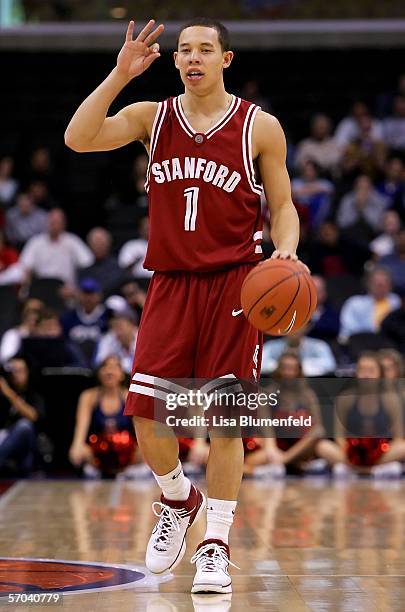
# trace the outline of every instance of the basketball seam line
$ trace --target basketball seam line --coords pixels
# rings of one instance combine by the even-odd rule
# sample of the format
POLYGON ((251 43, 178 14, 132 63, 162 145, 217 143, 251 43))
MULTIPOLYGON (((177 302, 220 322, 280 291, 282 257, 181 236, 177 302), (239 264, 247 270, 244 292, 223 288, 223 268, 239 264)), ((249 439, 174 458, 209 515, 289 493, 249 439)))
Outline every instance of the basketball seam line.
MULTIPOLYGON (((244 287, 246 281, 250 280, 259 273, 263 270, 257 265, 247 276, 243 281, 241 289, 244 287), (257 271, 255 268, 258 268, 257 271), (248 278, 249 275, 249 279, 248 278)), ((285 269, 289 271, 290 271, 290 267, 285 265, 278 265, 272 267, 272 270, 279 269, 285 269)), ((306 273, 302 271, 298 271, 293 273, 295 275, 300 274, 298 275, 304 274, 306 273)), ((263 260, 263 263, 267 261, 272 261, 270 260, 263 260)))
POLYGON ((259 299, 253 304, 249 310, 247 317, 249 319, 251 313, 253 309, 265 295, 281 284, 287 280, 294 277, 298 277, 301 273, 300 272, 298 273, 294 273, 287 277, 286 277, 279 281, 259 297, 259 299))
POLYGON ((274 323, 271 327, 267 328, 264 330, 265 332, 271 329, 280 323, 280 322, 284 317, 288 311, 290 309, 296 298, 300 289, 300 280, 298 275, 296 275, 297 277, 298 282, 298 286, 295 294, 292 300, 287 308, 283 314, 279 319, 278 321, 274 323))

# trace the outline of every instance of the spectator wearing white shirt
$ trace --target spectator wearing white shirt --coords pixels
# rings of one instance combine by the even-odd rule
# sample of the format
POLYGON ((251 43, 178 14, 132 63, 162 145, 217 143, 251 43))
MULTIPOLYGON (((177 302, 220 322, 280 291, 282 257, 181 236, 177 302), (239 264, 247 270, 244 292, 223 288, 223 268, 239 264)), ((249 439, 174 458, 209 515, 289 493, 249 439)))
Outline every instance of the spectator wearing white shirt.
POLYGON ((374 187, 369 177, 365 175, 360 175, 356 180, 353 190, 344 196, 339 205, 337 216, 337 223, 340 228, 345 229, 359 222, 363 222, 370 228, 371 232, 377 232, 381 227, 382 216, 389 203, 388 199, 379 193, 374 187))
POLYGON ((60 209, 52 209, 47 216, 47 231, 31 238, 26 244, 21 254, 20 261, 27 273, 28 278, 35 276, 39 278, 50 278, 59 279, 69 286, 75 285, 78 269, 92 265, 94 259, 93 254, 83 241, 77 235, 65 231, 66 224, 65 213, 60 209))
POLYGON ((138 233, 139 237, 124 244, 119 252, 118 261, 120 267, 122 268, 129 269, 134 278, 150 278, 154 272, 144 269, 143 265, 145 258, 148 244, 149 224, 149 218, 146 216, 140 219, 138 226, 138 233))
POLYGON ((296 151, 295 162, 297 169, 302 168, 303 164, 308 161, 313 161, 324 171, 334 172, 340 160, 342 153, 341 149, 332 135, 332 124, 331 120, 327 115, 319 113, 312 117, 310 129, 310 136, 298 143, 296 151))
POLYGON ((382 226, 383 232, 376 237, 369 245, 371 251, 377 259, 393 253, 395 246, 395 240, 401 228, 401 222, 398 213, 394 210, 386 210, 383 215, 382 226))
POLYGON ((348 145, 357 140, 361 134, 361 122, 365 117, 369 117, 371 120, 371 136, 374 141, 384 141, 382 122, 372 117, 369 109, 365 103, 361 101, 356 101, 352 106, 351 113, 350 115, 342 119, 338 125, 335 132, 335 138, 338 145, 343 149, 348 145))
POLYGON ((38 234, 44 232, 46 228, 47 216, 46 212, 36 206, 32 197, 26 193, 20 193, 17 197, 16 204, 7 210, 5 221, 5 233, 9 242, 17 247, 22 247, 29 239, 38 234))
MULTIPOLYGON (((137 320, 136 314, 127 306, 113 311, 110 320, 110 331, 105 334, 100 340, 95 353, 94 362, 96 368, 109 356, 117 356, 126 375, 131 373, 138 331, 137 320)), ((120 296, 113 296, 106 302, 108 306, 112 304, 114 297, 120 296)), ((120 302, 125 303, 125 299, 121 298, 120 302)))

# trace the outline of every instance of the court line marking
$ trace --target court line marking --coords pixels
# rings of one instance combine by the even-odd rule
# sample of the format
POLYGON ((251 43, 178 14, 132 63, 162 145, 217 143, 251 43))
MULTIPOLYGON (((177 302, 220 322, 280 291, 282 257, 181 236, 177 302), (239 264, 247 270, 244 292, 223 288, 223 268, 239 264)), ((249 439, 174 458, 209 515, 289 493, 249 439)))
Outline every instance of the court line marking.
POLYGON ((20 491, 26 483, 24 480, 19 480, 14 483, 4 494, 0 496, 0 508, 4 508, 20 491))

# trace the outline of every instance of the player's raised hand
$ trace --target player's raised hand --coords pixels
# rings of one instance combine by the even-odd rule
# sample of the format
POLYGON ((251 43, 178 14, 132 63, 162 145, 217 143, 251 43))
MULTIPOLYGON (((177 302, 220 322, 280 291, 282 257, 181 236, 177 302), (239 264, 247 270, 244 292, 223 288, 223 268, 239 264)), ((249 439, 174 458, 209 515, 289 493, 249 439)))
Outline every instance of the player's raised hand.
POLYGON ((151 19, 133 41, 134 21, 130 20, 128 27, 125 42, 119 53, 117 60, 117 71, 129 80, 141 74, 160 56, 159 49, 159 44, 155 42, 165 28, 162 24, 155 28, 155 21, 151 19))

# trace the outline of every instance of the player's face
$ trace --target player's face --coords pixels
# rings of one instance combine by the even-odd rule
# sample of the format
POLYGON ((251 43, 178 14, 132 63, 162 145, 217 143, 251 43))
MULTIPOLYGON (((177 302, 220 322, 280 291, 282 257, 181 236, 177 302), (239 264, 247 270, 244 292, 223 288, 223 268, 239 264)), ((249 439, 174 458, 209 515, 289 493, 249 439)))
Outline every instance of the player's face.
POLYGON ((218 37, 218 33, 216 29, 203 26, 192 26, 182 31, 179 40, 178 51, 174 53, 175 64, 179 72, 186 89, 195 90, 201 92, 209 90, 215 84, 222 80, 223 69, 229 66, 233 57, 233 52, 229 51, 223 52, 218 37))

